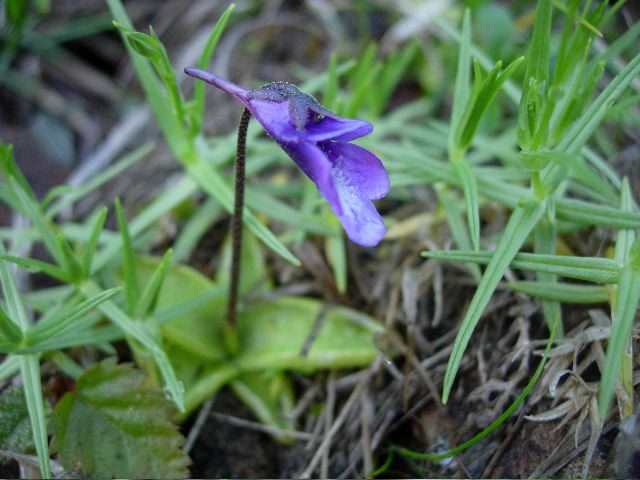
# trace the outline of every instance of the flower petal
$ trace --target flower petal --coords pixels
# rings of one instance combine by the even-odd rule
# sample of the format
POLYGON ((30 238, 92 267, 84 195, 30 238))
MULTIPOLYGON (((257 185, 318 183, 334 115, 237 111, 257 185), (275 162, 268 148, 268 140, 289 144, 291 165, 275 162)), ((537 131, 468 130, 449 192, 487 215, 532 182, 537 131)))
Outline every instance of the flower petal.
POLYGON ((334 179, 332 175, 332 164, 322 150, 313 144, 303 142, 295 144, 280 144, 285 151, 294 161, 298 166, 316 185, 323 196, 337 215, 341 215, 343 211, 339 195, 334 184, 334 179))
POLYGON ((317 121, 310 119, 305 126, 306 137, 309 141, 318 142, 329 140, 344 141, 350 141, 369 134, 373 129, 372 125, 367 121, 355 119, 347 119, 336 116, 325 116, 321 120, 317 121))
POLYGON ((390 187, 389 177, 379 158, 369 151, 359 146, 347 143, 328 141, 319 144, 320 148, 325 152, 333 164, 334 175, 344 178, 343 183, 348 183, 369 199, 379 199, 386 195, 390 187))
POLYGON ((339 195, 340 201, 343 207, 343 212, 338 214, 344 229, 351 240, 363 246, 369 247, 377 245, 387 232, 382 219, 372 202, 361 193, 356 187, 345 181, 345 177, 339 174, 334 176, 334 183, 339 195))
POLYGON ((221 78, 210 72, 195 68, 188 67, 184 69, 185 73, 193 77, 200 79, 228 93, 248 107, 249 107, 248 99, 248 95, 250 91, 234 83, 221 78))
POLYGON ((289 111, 289 102, 276 102, 265 100, 261 100, 253 98, 249 102, 249 107, 256 118, 274 140, 280 143, 298 143, 303 141, 305 134, 295 129, 290 120, 289 111))

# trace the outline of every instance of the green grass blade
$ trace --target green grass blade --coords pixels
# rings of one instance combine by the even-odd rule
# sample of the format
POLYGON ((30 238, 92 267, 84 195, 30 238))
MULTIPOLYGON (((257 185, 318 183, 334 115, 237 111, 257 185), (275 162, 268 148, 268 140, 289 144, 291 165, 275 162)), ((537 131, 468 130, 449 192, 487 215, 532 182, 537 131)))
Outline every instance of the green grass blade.
POLYGON ((558 144, 557 149, 563 151, 574 153, 578 153, 591 135, 615 100, 622 94, 629 84, 640 72, 640 54, 637 54, 589 106, 573 125, 558 144))
POLYGON ((466 106, 471 94, 470 87, 470 66, 471 60, 470 53, 471 39, 470 41, 471 29, 471 15, 469 9, 465 9, 462 26, 455 83, 448 144, 450 158, 456 147, 455 141, 459 131, 462 127, 461 122, 466 106))
POLYGON ((125 294, 128 312, 133 312, 135 306, 138 299, 138 288, 136 278, 134 255, 134 251, 125 213, 122 207, 120 200, 116 199, 114 204, 123 247, 122 254, 125 289, 125 294))
POLYGON ((452 387, 466 347, 475 328, 485 308, 504 273, 526 239, 544 212, 545 204, 534 200, 530 198, 529 203, 517 207, 512 214, 497 245, 496 250, 478 286, 462 322, 454 343, 447 367, 443 388, 443 403, 447 402, 452 387))
POLYGON ((27 405, 34 441, 39 461, 41 474, 43 478, 52 478, 51 472, 48 443, 48 438, 46 422, 46 413, 43 400, 40 374, 39 359, 37 354, 20 355, 20 368, 24 383, 25 401, 27 405))
POLYGON ((16 197, 23 211, 32 222, 35 228, 40 235, 43 242, 47 250, 58 265, 65 265, 64 254, 60 251, 57 239, 57 233, 54 226, 51 223, 43 214, 38 203, 23 189, 19 181, 12 177, 6 180, 11 190, 16 197))
POLYGON ((478 191, 476 179, 470 167, 466 161, 462 160, 457 160, 452 162, 455 171, 461 182, 464 195, 467 220, 473 249, 477 251, 480 247, 480 227, 479 210, 478 191))
MULTIPOLYGON (((556 240, 555 225, 553 215, 552 200, 549 201, 547 213, 539 222, 534 231, 534 253, 551 255, 555 254, 555 244, 556 240)), ((558 336, 561 339, 563 335, 562 322, 562 314, 560 304, 556 301, 543 299, 542 303, 543 313, 549 329, 551 329, 557 317, 559 319, 558 336)), ((539 272, 535 275, 540 282, 555 283, 555 276, 543 272, 539 272)))
MULTIPOLYGON (((614 260, 603 258, 577 257, 554 255, 543 255, 527 253, 518 253, 510 264, 512 268, 537 272, 542 272, 559 276, 598 283, 611 284, 618 282, 622 266, 614 260)), ((473 262, 484 265, 488 265, 493 256, 493 252, 453 251, 444 251, 440 252, 430 251, 421 254, 426 257, 450 261, 467 262, 473 262)))
POLYGON ((73 188, 71 192, 63 196, 57 201, 46 211, 47 215, 52 217, 58 214, 66 207, 87 196, 87 195, 117 176, 132 165, 147 156, 155 147, 154 142, 148 142, 123 156, 115 163, 76 188, 68 187, 73 188))
POLYGON ((549 67, 552 17, 553 9, 551 0, 539 0, 536 7, 534 27, 527 57, 527 62, 518 114, 518 127, 517 131, 518 143, 522 149, 528 149, 531 145, 532 140, 536 137, 539 124, 539 109, 541 102, 539 88, 548 88, 547 83, 549 75, 549 67))
POLYGON ((6 313, 1 307, 0 310, 0 335, 3 339, 7 340, 9 344, 13 345, 17 345, 22 341, 23 335, 22 331, 17 325, 6 313))
MULTIPOLYGON (((192 196, 197 190, 197 186, 191 178, 187 177, 183 177, 164 193, 160 195, 148 205, 133 219, 129 223, 129 228, 131 235, 135 238, 160 219, 165 216, 167 212, 171 210, 185 200, 192 196)), ((93 264, 94 271, 101 269, 110 262, 121 256, 122 248, 122 239, 119 235, 118 237, 105 246, 105 248, 97 254, 93 264)))
POLYGON ((610 287, 552 282, 536 281, 518 281, 507 283, 512 290, 526 294, 535 297, 556 302, 579 304, 591 304, 607 302, 610 297, 611 293, 610 287))
MULTIPOLYGON (((98 307, 112 322, 122 329, 125 334, 139 342, 151 355, 163 378, 167 392, 170 397, 180 411, 184 411, 184 391, 177 379, 165 351, 161 347, 151 336, 143 325, 137 323, 133 320, 114 303, 111 300, 101 303, 98 307)), ((80 290, 86 298, 92 298, 99 294, 102 290, 95 282, 87 281, 80 286, 80 290)))
POLYGON ((74 280, 75 281, 79 280, 83 275, 82 267, 78 261, 74 252, 73 251, 71 246, 65 237, 60 233, 59 233, 56 238, 59 248, 63 255, 66 269, 74 280))
POLYGON ((433 461, 440 461, 461 453, 485 438, 508 419, 526 399, 537 382, 544 369, 551 347, 554 343, 557 321, 552 327, 549 338, 542 357, 533 375, 525 387, 512 404, 493 422, 479 433, 459 446, 438 454, 421 453, 400 447, 392 447, 391 453, 396 452, 405 457, 415 459, 433 461))
MULTIPOLYGON (((633 229, 621 229, 617 231, 614 257, 618 262, 622 263, 626 262, 628 253, 635 238, 635 233, 633 229)), ((622 211, 632 212, 637 209, 635 205, 627 178, 625 177, 622 183, 620 195, 620 199, 621 203, 620 207, 622 211)))
MULTIPOLYGON (((176 156, 181 160, 188 147, 184 134, 183 127, 179 122, 173 109, 171 101, 164 92, 158 79, 154 72, 153 68, 148 60, 135 52, 127 41, 123 32, 119 31, 130 58, 146 96, 148 102, 154 114, 155 119, 159 126, 167 142, 176 156)), ((115 20, 129 29, 133 29, 131 22, 120 0, 107 0, 107 4, 115 20)))
POLYGON ((61 268, 55 265, 37 259, 25 258, 9 255, 0 255, 0 259, 8 261, 26 269, 40 271, 60 280, 67 283, 73 283, 74 279, 71 275, 61 268))
MULTIPOLYGON (((217 21, 212 30, 205 44, 198 61, 198 69, 206 70, 218 44, 220 38, 225 29, 229 19, 235 8, 235 4, 230 4, 217 21)), ((206 86, 205 82, 197 81, 194 88, 194 98, 195 110, 193 118, 192 133, 196 133, 200 131, 203 121, 205 106, 205 92, 206 86)))
POLYGON ((85 277, 89 277, 91 273, 91 264, 106 220, 108 212, 108 208, 105 206, 100 209, 96 217, 85 247, 82 262, 82 267, 85 277))
POLYGON ((612 322, 612 329, 607 348, 604 370, 601 377, 599 397, 600 418, 606 418, 610 403, 613 397, 620 370, 624 352, 626 348, 636 316, 637 311, 640 300, 640 269, 627 264, 622 271, 618 285, 615 308, 615 316, 612 322))
MULTIPOLYGON (((35 445, 40 465, 41 474, 43 478, 51 478, 48 444, 48 439, 46 425, 45 412, 42 395, 38 355, 21 355, 18 360, 23 379, 25 395, 35 445)), ((0 283, 5 299, 9 315, 13 321, 15 321, 21 332, 25 332, 29 326, 29 322, 22 298, 17 288, 12 274, 6 261, 0 259, 0 283)), ((6 255, 4 244, 0 240, 0 255, 6 255)))
POLYGON ((168 268, 171 263, 173 253, 173 249, 168 249, 158 266, 153 273, 146 287, 138 301, 134 309, 134 317, 139 318, 143 318, 150 314, 154 310, 159 293, 164 281, 168 268))
MULTIPOLYGON (((331 264, 332 269, 337 288, 340 293, 346 293, 347 287, 347 256, 345 244, 345 240, 340 232, 341 226, 336 218, 335 227, 337 231, 337 235, 330 235, 325 238, 325 249, 329 263, 331 264)), ((326 214, 333 215, 330 211, 326 214)))
POLYGON ((557 209, 556 211, 558 219, 580 224, 588 225, 609 227, 619 229, 635 229, 640 228, 640 213, 636 211, 626 211, 579 200, 567 198, 557 201, 557 209))
POLYGON ((16 375, 20 369, 20 355, 8 355, 0 364, 0 381, 5 382, 16 375))
POLYGON ((214 197, 208 197, 197 209, 181 229, 174 242, 174 254, 171 262, 175 263, 185 262, 195 249, 198 243, 211 227, 221 212, 221 207, 214 197))
MULTIPOLYGON (((457 199, 452 195, 445 184, 441 183, 435 183, 435 190, 439 200, 439 204, 442 208, 450 230, 456 244, 460 249, 467 250, 472 250, 472 245, 467 231, 461 217, 462 213, 458 207, 457 199)), ((466 264, 474 278, 479 282, 482 275, 480 269, 476 263, 468 263, 466 264)))
POLYGON ((123 334, 121 329, 114 325, 84 330, 74 331, 67 331, 60 335, 50 339, 43 341, 32 347, 26 347, 19 352, 24 353, 54 352, 58 350, 63 350, 68 348, 83 347, 90 345, 94 345, 106 353, 112 355, 117 354, 116 350, 110 345, 110 342, 115 342, 123 339, 123 334))
POLYGON ((29 326, 29 320, 24 305, 23 298, 18 290, 6 259, 6 250, 3 242, 0 241, 0 283, 8 312, 9 317, 15 322, 22 332, 26 331, 29 326))
POLYGON ((120 287, 106 290, 72 307, 59 312, 45 321, 41 321, 27 331, 25 344, 31 347, 36 347, 40 343, 54 339, 57 336, 62 334, 68 329, 75 326, 75 322, 102 303, 110 299, 121 291, 120 287))
MULTIPOLYGON (((191 178, 206 192, 213 197, 229 212, 233 212, 233 194, 230 188, 219 173, 209 164, 201 161, 186 166, 191 178)), ((248 228, 270 248, 294 265, 299 266, 300 262, 277 238, 267 227, 258 220, 252 212, 245 208, 243 215, 243 221, 248 228)))

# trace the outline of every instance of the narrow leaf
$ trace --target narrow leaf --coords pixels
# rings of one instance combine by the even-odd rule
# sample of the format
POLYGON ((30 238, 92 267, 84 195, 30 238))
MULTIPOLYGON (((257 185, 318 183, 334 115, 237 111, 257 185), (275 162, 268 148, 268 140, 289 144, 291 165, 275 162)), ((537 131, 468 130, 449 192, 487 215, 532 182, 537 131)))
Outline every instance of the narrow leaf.
MULTIPOLYGON (((198 61, 198 68, 206 70, 218 44, 220 38, 225 29, 229 19, 235 8, 235 4, 230 4, 219 18, 213 28, 205 44, 198 61)), ((200 131, 203 121, 205 105, 205 92, 206 86, 205 82, 195 82, 194 93, 194 100, 195 110, 192 119, 193 124, 191 131, 193 135, 200 131)))
POLYGON ((102 303, 110 299, 120 292, 121 288, 113 288, 102 292, 72 307, 65 309, 50 317, 45 321, 41 321, 29 329, 26 335, 25 344, 29 346, 37 346, 39 342, 49 341, 57 336, 62 334, 68 329, 73 326, 76 321, 88 313, 102 303))
POLYGON ((471 17, 469 9, 465 9, 462 26, 455 83, 451 119, 449 133, 449 152, 450 158, 455 146, 456 133, 463 127, 460 123, 467 103, 470 97, 470 43, 471 17))
POLYGON ((628 265, 623 268, 618 286, 615 308, 615 316, 612 322, 612 329, 607 348, 604 370, 601 377, 599 397, 600 418, 606 418, 615 389, 621 366, 623 355, 627 345, 636 316, 640 299, 640 269, 628 265))
POLYGON ((139 318, 143 318, 150 314, 155 308, 160 290, 161 289, 169 266, 173 255, 173 249, 168 249, 155 271, 153 273, 135 307, 133 316, 139 318))
POLYGON ((41 474, 43 478, 51 478, 51 471, 45 409, 42 394, 42 389, 40 373, 39 358, 37 354, 26 354, 20 356, 20 368, 22 376, 27 408, 29 412, 29 416, 40 467, 41 474))
POLYGON ((546 204, 536 202, 532 199, 529 204, 518 206, 512 214, 497 245, 496 250, 477 288, 462 322, 454 343, 447 367, 443 388, 443 403, 447 402, 458 369, 470 338, 485 308, 504 273, 544 211, 546 204))
POLYGON ((9 255, 0 255, 0 258, 24 268, 42 272, 47 274, 64 282, 72 284, 75 280, 71 275, 61 268, 55 265, 37 259, 25 258, 9 255))
POLYGON ((606 302, 610 296, 610 287, 552 282, 536 281, 518 281, 508 283, 508 286, 514 290, 532 296, 547 300, 551 300, 556 302, 582 304, 590 304, 606 302))
POLYGON ((91 264, 105 223, 108 212, 107 207, 102 207, 97 215, 86 244, 82 262, 82 266, 85 278, 91 276, 91 264))
POLYGON ((465 206, 472 245, 474 250, 479 250, 480 246, 480 226, 479 209, 478 192, 476 179, 471 169, 466 161, 462 160, 452 162, 455 171, 461 182, 465 200, 465 206))
MULTIPOLYGON (((605 284, 612 284, 618 281, 622 266, 614 260, 603 258, 577 257, 554 255, 542 255, 527 253, 518 253, 509 266, 517 269, 548 273, 553 275, 605 284)), ((426 257, 451 261, 468 262, 474 262, 484 265, 488 265, 493 256, 492 252, 454 251, 444 251, 440 252, 430 251, 421 254, 426 257)))
POLYGON ((115 199, 115 209, 123 247, 122 254, 125 288, 125 294, 127 302, 127 309, 129 313, 133 312, 136 303, 138 299, 138 289, 135 277, 135 267, 133 247, 125 214, 119 199, 115 199))

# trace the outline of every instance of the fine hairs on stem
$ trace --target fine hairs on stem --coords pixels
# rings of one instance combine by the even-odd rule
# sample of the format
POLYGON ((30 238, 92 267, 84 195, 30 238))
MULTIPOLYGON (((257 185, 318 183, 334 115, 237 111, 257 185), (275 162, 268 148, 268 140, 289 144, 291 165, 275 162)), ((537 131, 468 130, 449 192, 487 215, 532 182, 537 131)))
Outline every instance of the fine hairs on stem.
POLYGON ((243 220, 244 192, 245 174, 246 140, 248 126, 251 116, 251 112, 245 107, 238 129, 237 146, 235 168, 235 200, 234 209, 231 226, 232 232, 232 257, 226 322, 228 328, 235 328, 236 318, 240 272, 243 220))

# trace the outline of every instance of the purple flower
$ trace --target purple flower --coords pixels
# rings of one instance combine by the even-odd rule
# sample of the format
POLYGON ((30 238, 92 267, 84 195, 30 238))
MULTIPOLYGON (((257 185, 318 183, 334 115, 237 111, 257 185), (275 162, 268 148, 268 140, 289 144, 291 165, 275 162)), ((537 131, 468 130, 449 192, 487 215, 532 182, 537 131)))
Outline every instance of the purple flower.
POLYGON ((185 72, 189 75, 202 80, 230 94, 248 108, 269 134, 315 184, 340 220, 347 234, 352 241, 364 246, 374 246, 383 238, 386 232, 382 219, 370 200, 382 198, 388 192, 390 185, 387 173, 380 160, 368 150, 348 142, 369 134, 373 128, 370 123, 362 120, 341 118, 323 107, 312 97, 301 92, 292 83, 276 82, 254 90, 248 90, 205 71, 186 67, 185 72))

